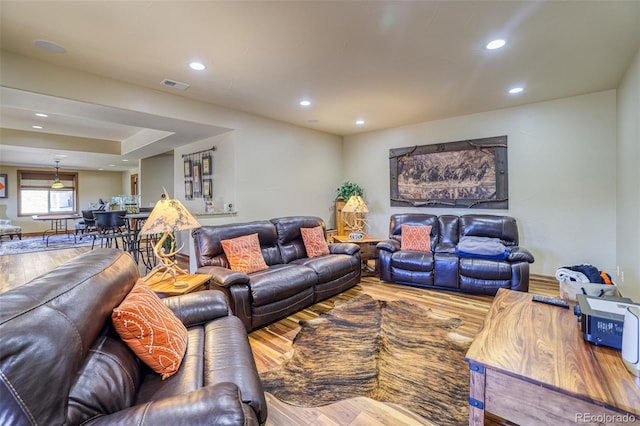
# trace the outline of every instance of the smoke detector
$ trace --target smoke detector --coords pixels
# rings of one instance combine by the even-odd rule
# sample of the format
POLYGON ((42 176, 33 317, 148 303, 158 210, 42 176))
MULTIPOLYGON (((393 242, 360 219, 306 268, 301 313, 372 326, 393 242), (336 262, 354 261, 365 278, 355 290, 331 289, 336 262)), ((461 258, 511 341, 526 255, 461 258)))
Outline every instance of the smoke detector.
POLYGON ((162 85, 173 88, 179 90, 183 90, 183 91, 190 87, 190 85, 185 83, 174 81, 176 80, 165 79, 161 81, 162 85))

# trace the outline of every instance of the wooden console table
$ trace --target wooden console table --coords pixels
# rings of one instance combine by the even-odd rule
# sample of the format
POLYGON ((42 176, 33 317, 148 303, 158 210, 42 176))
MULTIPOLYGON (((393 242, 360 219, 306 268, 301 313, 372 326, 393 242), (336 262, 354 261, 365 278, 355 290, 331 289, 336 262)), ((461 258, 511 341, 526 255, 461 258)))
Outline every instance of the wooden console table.
POLYGON ((625 369, 619 351, 590 344, 583 339, 573 310, 534 302, 530 293, 500 289, 486 317, 484 327, 474 340, 465 358, 470 363, 470 425, 484 425, 484 410, 520 425, 609 424, 632 424, 640 421, 640 380, 625 369))

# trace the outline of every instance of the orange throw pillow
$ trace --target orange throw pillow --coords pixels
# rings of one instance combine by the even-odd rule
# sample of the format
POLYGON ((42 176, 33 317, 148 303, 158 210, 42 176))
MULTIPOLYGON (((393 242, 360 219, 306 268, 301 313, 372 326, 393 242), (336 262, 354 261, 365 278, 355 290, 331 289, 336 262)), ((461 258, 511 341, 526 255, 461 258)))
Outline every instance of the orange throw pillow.
POLYGON ((432 227, 431 226, 417 225, 403 225, 401 227, 401 250, 410 250, 426 252, 430 252, 431 250, 430 235, 432 227))
POLYGON ((258 233, 248 235, 226 240, 222 240, 221 243, 226 256, 229 262, 231 270, 247 273, 251 273, 267 269, 268 267, 265 262, 260 247, 258 233))
POLYGON ((145 283, 139 280, 120 305, 112 311, 112 322, 117 332, 122 339, 139 358, 155 372, 161 374, 163 380, 171 376, 177 372, 183 359, 187 346, 187 330, 184 325, 175 315, 145 283))
POLYGON ((324 231, 321 225, 313 228, 300 228, 301 234, 307 254, 309 258, 317 257, 330 254, 328 245, 325 239, 324 231))

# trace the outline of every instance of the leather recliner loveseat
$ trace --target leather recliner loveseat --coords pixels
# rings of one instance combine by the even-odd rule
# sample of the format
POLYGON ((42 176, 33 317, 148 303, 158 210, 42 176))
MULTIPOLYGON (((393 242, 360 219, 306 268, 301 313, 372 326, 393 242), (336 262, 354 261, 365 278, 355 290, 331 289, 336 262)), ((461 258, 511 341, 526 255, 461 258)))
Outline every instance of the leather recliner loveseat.
POLYGON ((86 253, 24 285, 0 295, 0 424, 5 425, 206 425, 257 425, 266 423, 267 409, 265 397, 243 323, 230 314, 223 292, 208 290, 162 299, 187 328, 187 349, 177 372, 164 380, 139 360, 115 331, 111 319, 114 308, 120 305, 139 279, 137 266, 129 254, 119 250, 104 248, 86 253))
POLYGON ((519 246, 518 231, 516 220, 508 216, 474 214, 458 216, 453 215, 411 214, 395 214, 390 218, 389 239, 377 244, 381 280, 391 282, 423 287, 430 287, 494 295, 500 287, 518 291, 528 291, 529 283, 529 264, 535 260, 529 251, 519 246), (419 226, 431 226, 429 252, 408 250, 401 250, 402 242, 402 225, 419 226), (505 249, 503 253, 483 253, 481 246, 477 253, 470 253, 460 250, 461 241, 472 240, 479 241, 486 240, 488 244, 501 246, 505 249))
POLYGON ((350 243, 329 243, 329 254, 317 257, 308 258, 300 228, 325 227, 324 221, 319 217, 295 216, 253 222, 201 227, 192 231, 195 243, 196 272, 213 275, 212 282, 226 293, 233 311, 244 323, 249 332, 300 310, 316 302, 340 293, 360 282, 361 272, 361 257, 358 245, 350 243), (257 233, 267 269, 249 274, 231 270, 222 245, 222 241, 257 233))

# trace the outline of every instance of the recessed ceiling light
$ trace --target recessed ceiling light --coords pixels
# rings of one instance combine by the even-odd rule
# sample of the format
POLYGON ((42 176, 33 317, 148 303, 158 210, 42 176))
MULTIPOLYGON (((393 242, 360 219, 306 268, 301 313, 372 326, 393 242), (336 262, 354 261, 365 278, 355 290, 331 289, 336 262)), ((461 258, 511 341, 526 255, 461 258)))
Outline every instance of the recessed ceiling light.
POLYGON ((110 164, 107 166, 111 167, 115 167, 115 164, 110 164))
POLYGON ((127 162, 130 160, 126 159, 122 159, 123 162, 127 162))
POLYGON ((365 123, 365 121, 361 119, 359 119, 355 121, 355 124, 358 125, 364 125, 365 123))
POLYGON ((44 118, 48 117, 48 114, 40 113, 36 113, 33 115, 44 118))
POLYGON ((33 41, 33 44, 37 47, 52 53, 66 53, 66 48, 52 41, 38 39, 33 41))
POLYGON ((521 87, 515 87, 509 90, 510 95, 511 94, 517 94, 523 92, 524 89, 521 87))
POLYGON ((311 101, 307 99, 304 99, 299 102, 300 107, 301 106, 309 106, 311 105, 311 101))
POLYGON ((506 41, 502 39, 495 39, 497 40, 492 40, 492 41, 485 45, 485 48, 489 50, 493 50, 498 49, 506 45, 506 41))
POLYGON ((43 129, 43 126, 37 125, 32 125, 31 127, 35 129, 43 129))
POLYGON ((206 66, 203 64, 199 62, 191 62, 188 66, 194 70, 201 71, 206 69, 206 66))
POLYGON ((55 157, 61 158, 65 158, 68 156, 64 154, 56 154, 55 157))

